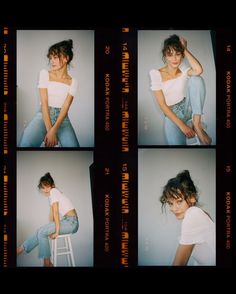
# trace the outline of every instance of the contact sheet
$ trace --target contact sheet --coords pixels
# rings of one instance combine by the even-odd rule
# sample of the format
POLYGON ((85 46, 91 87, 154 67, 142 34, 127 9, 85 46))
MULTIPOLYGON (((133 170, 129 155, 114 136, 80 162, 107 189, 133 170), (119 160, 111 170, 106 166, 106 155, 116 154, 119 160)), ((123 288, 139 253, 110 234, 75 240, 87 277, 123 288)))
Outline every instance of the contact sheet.
MULTIPOLYGON (((76 270, 83 268, 113 268, 125 270, 125 268, 162 270, 172 265, 181 232, 181 221, 176 220, 177 212, 173 214, 168 208, 169 201, 164 212, 160 200, 166 183, 182 171, 189 171, 197 191, 194 195, 198 201, 198 207, 209 214, 216 230, 215 245, 215 264, 197 264, 200 268, 228 268, 232 267, 234 209, 232 204, 233 164, 233 146, 232 139, 234 123, 233 96, 233 64, 232 33, 231 29, 208 28, 204 30, 159 28, 157 23, 156 28, 123 26, 116 28, 81 28, 77 26, 65 29, 1 26, 1 49, 1 185, 0 266, 3 271, 8 268, 43 267, 36 248, 27 254, 16 257, 16 248, 42 224, 48 222, 48 203, 37 188, 39 178, 46 172, 52 173, 57 186, 70 196, 78 214, 79 230, 71 235, 76 270), (159 91, 164 88, 154 88, 150 79, 150 71, 166 68, 167 63, 162 60, 163 41, 171 35, 184 36, 188 43, 188 49, 201 63, 206 91, 203 111, 205 128, 212 140, 210 144, 168 144, 165 122, 169 114, 164 112, 159 91), (78 79, 78 88, 70 103, 68 114, 80 146, 38 147, 33 146, 23 147, 19 145, 21 135, 34 114, 42 105, 38 90, 38 72, 43 68, 50 68, 46 52, 50 45, 63 40, 73 40, 73 57, 72 64, 68 71, 71 77, 78 79)), ((181 70, 177 71, 176 80, 194 64, 186 51, 181 58, 181 70)), ((192 268, 197 265, 191 253, 187 265, 192 268)), ((67 260, 61 257, 58 265, 62 268, 68 267, 67 260)), ((193 243, 192 251, 202 243, 193 243)), ((178 134, 174 130, 173 137, 178 134)))

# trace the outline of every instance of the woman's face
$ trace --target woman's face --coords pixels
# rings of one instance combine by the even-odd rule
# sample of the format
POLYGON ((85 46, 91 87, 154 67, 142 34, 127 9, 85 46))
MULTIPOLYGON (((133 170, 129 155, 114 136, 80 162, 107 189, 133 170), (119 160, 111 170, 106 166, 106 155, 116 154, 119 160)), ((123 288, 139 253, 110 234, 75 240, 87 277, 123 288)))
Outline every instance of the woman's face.
POLYGON ((178 68, 182 61, 182 57, 183 59, 181 52, 178 52, 173 49, 170 50, 170 51, 166 53, 165 58, 167 65, 171 66, 173 68, 178 68))
POLYGON ((40 192, 42 192, 47 196, 49 196, 50 190, 53 188, 51 186, 47 185, 43 185, 40 190, 42 191, 40 192))
POLYGON ((172 198, 168 199, 167 204, 168 202, 169 207, 171 212, 175 214, 176 218, 180 220, 183 219, 186 211, 189 207, 188 203, 182 198, 180 198, 180 197, 176 199, 172 198))
POLYGON ((60 56, 60 57, 56 55, 50 55, 49 59, 51 67, 52 70, 55 71, 60 69, 65 65, 67 64, 67 58, 63 55, 60 56))

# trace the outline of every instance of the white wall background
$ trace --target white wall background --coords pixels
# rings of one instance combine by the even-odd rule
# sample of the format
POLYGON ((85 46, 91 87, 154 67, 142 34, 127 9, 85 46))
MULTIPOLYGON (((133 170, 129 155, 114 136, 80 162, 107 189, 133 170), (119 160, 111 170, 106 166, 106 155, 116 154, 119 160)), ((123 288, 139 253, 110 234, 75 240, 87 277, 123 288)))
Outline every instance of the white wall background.
MULTIPOLYGON (((186 169, 190 171, 190 174, 199 192, 199 203, 203 209, 209 213, 215 223, 216 206, 216 193, 215 189, 216 183, 215 177, 216 172, 215 167, 215 150, 211 149, 139 149, 138 156, 139 163, 138 164, 138 265, 153 266, 171 265, 175 255, 176 249, 178 245, 178 238, 180 235, 181 221, 177 220, 173 214, 169 211, 167 206, 165 211, 162 213, 159 199, 162 193, 163 188, 169 179, 174 177, 181 171, 186 169)), ((194 260, 190 260, 190 266, 194 260)))
POLYGON ((69 73, 78 80, 78 90, 75 96, 69 111, 69 115, 81 147, 94 147, 94 31, 90 30, 18 30, 17 33, 17 141, 18 143, 24 128, 33 117, 39 107, 39 92, 37 87, 40 69, 48 69, 49 65, 47 56, 48 48, 55 43, 68 39, 72 39, 74 56, 71 62, 69 73))
MULTIPOLYGON (((48 198, 38 191, 37 187, 40 177, 47 172, 51 173, 57 187, 68 196, 76 208, 79 220, 79 229, 76 233, 72 235, 72 244, 74 252, 76 266, 93 266, 93 226, 92 203, 89 168, 93 161, 93 152, 89 151, 17 151, 17 244, 18 246, 41 226, 48 223, 49 217, 49 205, 48 198)), ((28 254, 24 253, 17 258, 17 266, 42 266, 42 260, 38 259, 38 248, 36 248, 28 254)), ((67 265, 65 257, 59 257, 59 266, 67 265)))
POLYGON ((202 65, 204 71, 202 75, 205 81, 206 87, 206 97, 204 109, 204 119, 208 126, 207 131, 212 138, 212 145, 216 145, 216 73, 210 31, 170 30, 155 30, 151 31, 147 30, 140 30, 138 33, 138 145, 165 145, 167 144, 164 133, 164 116, 159 107, 150 88, 150 82, 149 71, 152 69, 158 69, 164 66, 161 52, 164 40, 173 34, 176 34, 182 36, 187 40, 189 49, 202 65))

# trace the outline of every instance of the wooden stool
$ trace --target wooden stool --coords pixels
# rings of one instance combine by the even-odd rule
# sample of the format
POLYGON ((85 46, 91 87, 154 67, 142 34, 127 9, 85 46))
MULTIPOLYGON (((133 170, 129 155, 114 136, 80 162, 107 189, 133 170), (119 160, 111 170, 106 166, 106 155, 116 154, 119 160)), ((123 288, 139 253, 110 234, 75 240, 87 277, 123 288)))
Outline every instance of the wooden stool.
POLYGON ((71 235, 73 234, 62 234, 64 235, 59 235, 56 239, 52 239, 52 262, 55 267, 57 266, 57 256, 59 256, 66 255, 68 264, 68 266, 72 266, 75 267, 74 255, 73 252, 71 240, 71 235), (58 239, 62 239, 62 242, 64 242, 64 246, 58 247, 58 242, 57 244, 58 239))

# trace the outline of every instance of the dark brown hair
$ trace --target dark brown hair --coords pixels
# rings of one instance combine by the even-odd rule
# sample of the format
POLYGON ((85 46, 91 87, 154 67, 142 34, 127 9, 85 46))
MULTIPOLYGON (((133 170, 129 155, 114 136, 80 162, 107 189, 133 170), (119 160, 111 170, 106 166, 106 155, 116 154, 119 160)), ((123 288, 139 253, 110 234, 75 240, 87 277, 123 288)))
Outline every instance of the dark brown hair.
POLYGON ((48 171, 45 175, 40 178, 38 186, 39 189, 43 188, 43 186, 46 186, 55 187, 55 185, 54 181, 49 172, 48 171))
POLYGON ((48 57, 49 59, 51 55, 55 55, 59 57, 60 60, 61 56, 68 57, 68 61, 67 64, 69 64, 73 58, 73 52, 72 50, 73 46, 73 42, 70 38, 69 40, 65 40, 55 44, 51 46, 48 50, 47 58, 48 57))
POLYGON ((185 200, 189 205, 190 203, 190 198, 194 198, 195 200, 194 204, 195 206, 198 201, 198 199, 197 190, 190 176, 189 170, 185 170, 177 174, 176 178, 171 178, 164 187, 163 190, 162 196, 160 197, 160 201, 162 204, 162 208, 166 205, 167 201, 172 198, 175 199, 181 198, 185 200))
POLYGON ((172 49, 173 50, 182 54, 182 57, 184 57, 184 48, 180 41, 179 36, 178 36, 174 34, 174 35, 169 36, 169 38, 165 39, 162 51, 162 58, 165 63, 165 57, 166 55, 171 53, 172 49))

